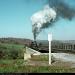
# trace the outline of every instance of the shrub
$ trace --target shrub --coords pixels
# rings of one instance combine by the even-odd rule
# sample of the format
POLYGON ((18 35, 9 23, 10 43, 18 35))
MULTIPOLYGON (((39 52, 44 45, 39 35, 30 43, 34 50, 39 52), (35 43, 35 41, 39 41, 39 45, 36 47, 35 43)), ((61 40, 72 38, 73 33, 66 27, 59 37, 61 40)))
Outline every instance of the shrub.
POLYGON ((18 51, 16 49, 12 48, 10 51, 9 56, 10 58, 15 59, 18 57, 18 51))
POLYGON ((21 49, 19 50, 18 51, 18 59, 23 59, 24 57, 24 51, 25 50, 21 49))
POLYGON ((24 57, 24 53, 25 49, 23 46, 23 45, 10 44, 6 44, 0 43, 0 59, 12 59, 23 58, 24 57))
POLYGON ((4 55, 4 53, 1 49, 0 51, 0 59, 2 59, 4 55))

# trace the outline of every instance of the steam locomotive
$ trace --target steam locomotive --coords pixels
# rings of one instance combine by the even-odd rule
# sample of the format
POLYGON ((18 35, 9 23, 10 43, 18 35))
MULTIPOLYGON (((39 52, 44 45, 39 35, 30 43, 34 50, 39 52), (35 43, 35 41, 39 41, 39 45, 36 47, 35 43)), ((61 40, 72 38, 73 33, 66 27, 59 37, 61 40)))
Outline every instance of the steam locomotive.
POLYGON ((44 53, 48 53, 49 51, 48 50, 48 46, 43 46, 42 43, 37 43, 36 41, 32 41, 34 42, 31 42, 30 47, 31 48, 40 52, 44 53))

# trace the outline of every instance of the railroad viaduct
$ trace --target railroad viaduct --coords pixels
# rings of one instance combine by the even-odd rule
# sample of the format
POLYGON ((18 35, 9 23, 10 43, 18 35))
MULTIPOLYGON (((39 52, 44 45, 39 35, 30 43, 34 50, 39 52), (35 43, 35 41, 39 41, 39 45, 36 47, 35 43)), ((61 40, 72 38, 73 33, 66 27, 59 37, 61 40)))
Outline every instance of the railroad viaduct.
POLYGON ((73 43, 53 43, 52 46, 52 50, 55 52, 67 52, 67 51, 71 52, 75 52, 75 44, 73 43))
MULTIPOLYGON (((54 52, 75 52, 75 43, 69 42, 57 41, 52 41, 51 44, 51 51, 54 52)), ((49 50, 48 48, 49 48, 48 44, 49 46, 48 42, 45 43, 43 43, 39 45, 37 50, 41 51, 39 52, 45 52, 43 53, 47 52, 48 54, 49 50)), ((36 50, 36 47, 32 47, 35 48, 36 50)), ((34 45, 33 44, 33 46, 34 46, 34 45)))

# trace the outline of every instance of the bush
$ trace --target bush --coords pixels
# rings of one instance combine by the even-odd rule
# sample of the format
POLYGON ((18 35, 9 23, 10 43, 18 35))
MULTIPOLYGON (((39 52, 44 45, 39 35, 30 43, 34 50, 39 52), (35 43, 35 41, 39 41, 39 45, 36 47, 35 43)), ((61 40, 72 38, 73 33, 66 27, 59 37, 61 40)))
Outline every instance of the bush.
POLYGON ((2 59, 4 55, 4 53, 1 49, 0 51, 0 59, 2 59))
POLYGON ((18 57, 18 50, 17 50, 13 48, 10 50, 10 52, 8 56, 13 59, 19 58, 18 57))
POLYGON ((21 58, 21 60, 24 56, 24 52, 25 48, 24 49, 23 45, 10 44, 6 44, 0 43, 0 59, 16 59, 21 58))
POLYGON ((18 59, 23 59, 24 57, 24 51, 23 50, 19 50, 18 53, 18 59))

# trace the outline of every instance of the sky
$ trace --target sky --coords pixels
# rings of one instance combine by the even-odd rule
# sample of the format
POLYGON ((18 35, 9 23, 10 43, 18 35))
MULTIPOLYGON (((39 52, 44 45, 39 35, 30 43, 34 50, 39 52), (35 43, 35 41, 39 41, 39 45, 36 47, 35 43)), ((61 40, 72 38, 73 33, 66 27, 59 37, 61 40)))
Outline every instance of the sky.
MULTIPOLYGON (((41 10, 47 3, 48 5, 47 0, 0 0, 0 35, 1 39, 3 37, 7 37, 22 38, 33 39, 32 28, 31 20, 30 19, 32 15, 36 12, 40 10, 41 10)), ((55 40, 75 40, 75 17, 72 21, 68 21, 70 20, 60 18, 59 21, 58 20, 55 24, 54 22, 54 26, 51 27, 42 31, 37 37, 37 39, 43 40, 47 40, 48 34, 48 33, 52 33, 54 41, 55 40)), ((65 0, 65 2, 71 6, 71 7, 75 7, 75 0, 65 0)))

